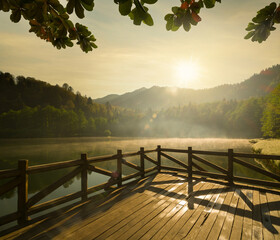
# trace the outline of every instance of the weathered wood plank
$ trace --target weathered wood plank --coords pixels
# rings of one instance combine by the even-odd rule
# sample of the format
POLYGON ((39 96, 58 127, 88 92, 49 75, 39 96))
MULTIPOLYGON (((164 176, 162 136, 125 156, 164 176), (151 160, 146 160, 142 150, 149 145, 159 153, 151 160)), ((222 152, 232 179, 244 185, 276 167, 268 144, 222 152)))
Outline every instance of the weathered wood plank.
POLYGON ((263 239, 262 228, 261 210, 260 205, 259 191, 255 190, 253 190, 253 221, 252 238, 254 240, 258 240, 263 239))
POLYGON ((122 159, 122 164, 123 164, 134 169, 138 171, 141 171, 141 167, 140 167, 135 164, 128 161, 124 159, 122 159))
POLYGON ((234 220, 230 236, 230 240, 241 239, 242 235, 243 221, 244 212, 245 204, 246 199, 243 199, 242 196, 244 197, 244 193, 243 192, 241 188, 239 198, 236 211, 235 213, 234 220))
POLYGON ((234 176, 233 179, 235 181, 256 185, 272 187, 276 188, 280 188, 280 183, 278 182, 274 182, 263 180, 256 179, 243 177, 238 176, 234 176))
POLYGON ((20 172, 20 177, 19 175, 20 182, 18 186, 18 211, 20 215, 19 219, 18 220, 18 224, 24 224, 28 219, 27 211, 28 207, 27 208, 28 194, 28 176, 27 172, 28 166, 28 160, 19 160, 18 163, 18 168, 20 172))
MULTIPOLYGON (((155 234, 152 238, 153 239, 164 239, 168 240, 171 239, 175 239, 180 230, 184 227, 185 224, 192 216, 201 203, 202 202, 208 202, 207 199, 209 199, 211 194, 209 194, 211 190, 216 185, 209 183, 205 183, 200 190, 200 192, 205 192, 204 195, 200 196, 195 194, 195 193, 191 195, 190 196, 187 200, 187 206, 184 206, 179 212, 178 218, 171 219, 176 223, 171 227, 173 228, 166 228, 168 229, 163 228, 155 234), (197 198, 195 197, 198 196, 197 198)), ((180 234, 184 235, 184 232, 180 234)))
POLYGON ((11 178, 11 177, 15 177, 19 176, 20 172, 18 169, 9 169, 7 170, 0 170, 0 179, 11 178))
POLYGON ((211 172, 207 172, 194 170, 192 171, 193 175, 206 176, 216 179, 220 179, 227 180, 228 178, 228 176, 224 174, 215 173, 211 172))
POLYGON ((222 156, 228 156, 228 153, 226 152, 208 151, 200 150, 192 150, 192 153, 195 154, 207 155, 222 156))
POLYGON ((170 160, 181 166, 186 169, 188 169, 188 165, 177 159, 167 154, 162 152, 161 155, 170 160))
POLYGON ((153 159, 147 155, 144 155, 144 158, 150 162, 158 166, 158 162, 153 159))
POLYGON ((14 188, 19 184, 21 179, 20 178, 17 178, 13 179, 6 183, 0 186, 0 196, 8 192, 14 188))
POLYGON ((228 171, 225 169, 215 164, 210 162, 205 159, 202 158, 195 155, 192 155, 192 157, 196 160, 202 162, 200 163, 204 163, 204 164, 209 166, 225 174, 227 174, 228 171))
POLYGON ((235 162, 241 165, 251 169, 262 174, 274 179, 278 181, 280 181, 280 176, 278 176, 278 175, 271 172, 269 172, 259 167, 253 165, 242 160, 235 158, 233 158, 234 162, 235 162))
POLYGON ((87 168, 88 170, 98 173, 111 177, 112 176, 112 172, 102 168, 96 166, 88 165, 87 168))
POLYGON ((37 165, 28 167, 27 172, 28 174, 32 174, 41 173, 43 172, 55 170, 65 168, 77 166, 81 164, 82 164, 82 160, 80 159, 76 160, 72 160, 60 162, 51 163, 47 164, 37 165))
POLYGON ((280 195, 278 195, 271 193, 267 192, 266 194, 270 217, 272 225, 276 230, 276 231, 274 234, 274 238, 276 239, 280 239, 280 208, 279 203, 280 195))
MULTIPOLYGON (((223 224, 222 228, 220 232, 219 239, 223 240, 227 240, 229 239, 233 223, 237 205, 239 200, 240 190, 241 189, 235 189, 234 195, 230 204, 229 209, 226 215, 225 220, 223 224)), ((211 234, 211 232, 208 238, 210 240, 211 234)))
POLYGON ((37 203, 38 202, 46 196, 55 190, 63 184, 71 179, 77 175, 82 169, 83 168, 79 167, 74 170, 61 178, 55 182, 48 186, 44 189, 30 198, 27 203, 27 206, 30 207, 37 203))
POLYGON ((188 153, 188 151, 187 150, 177 149, 163 148, 161 148, 161 151, 164 152, 169 152, 184 153, 188 153))
POLYGON ((244 194, 246 198, 245 205, 245 210, 243 222, 242 235, 242 240, 251 240, 252 238, 252 220, 253 202, 252 204, 253 198, 253 193, 251 189, 248 189, 244 191, 244 194))

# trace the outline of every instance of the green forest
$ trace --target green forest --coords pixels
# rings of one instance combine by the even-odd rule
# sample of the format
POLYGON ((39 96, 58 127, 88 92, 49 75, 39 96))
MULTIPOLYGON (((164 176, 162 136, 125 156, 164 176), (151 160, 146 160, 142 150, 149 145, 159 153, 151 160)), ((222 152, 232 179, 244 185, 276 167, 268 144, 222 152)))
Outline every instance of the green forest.
MULTIPOLYGON (((150 109, 143 111, 114 106, 109 103, 101 104, 95 102, 89 97, 83 96, 78 92, 74 93, 73 88, 66 83, 61 86, 54 86, 42 81, 29 77, 20 76, 16 77, 9 73, 0 72, 0 138, 42 137, 105 136, 160 137, 226 137, 237 138, 280 137, 280 84, 261 97, 251 97, 247 99, 239 100, 232 99, 205 103, 194 103, 190 102, 186 105, 179 105, 158 110, 150 109)), ((276 77, 280 79, 280 64, 273 67, 276 77)), ((263 72, 270 72, 268 68, 263 72)))

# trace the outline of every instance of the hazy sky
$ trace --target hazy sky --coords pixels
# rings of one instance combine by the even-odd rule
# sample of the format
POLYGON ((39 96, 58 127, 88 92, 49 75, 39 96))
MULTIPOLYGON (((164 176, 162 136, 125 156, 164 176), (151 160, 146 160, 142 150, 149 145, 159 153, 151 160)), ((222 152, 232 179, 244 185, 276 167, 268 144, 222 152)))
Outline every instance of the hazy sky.
POLYGON ((24 19, 18 25, 11 22, 7 13, 0 12, 0 71, 9 72, 16 76, 20 75, 33 77, 39 80, 61 85, 65 82, 84 95, 94 98, 100 97, 113 93, 122 93, 142 87, 150 87, 155 85, 194 88, 207 88, 227 83, 235 83, 243 81, 255 73, 259 73, 262 69, 280 63, 280 25, 271 35, 267 41, 260 44, 243 39, 246 34, 245 29, 248 23, 255 15, 258 10, 271 2, 263 0, 224 0, 213 9, 202 9, 200 14, 202 21, 188 33, 181 29, 176 32, 169 32, 165 30, 165 23, 164 16, 171 11, 172 6, 179 6, 180 0, 160 0, 149 8, 155 23, 153 27, 149 27, 144 24, 136 27, 129 18, 121 16, 118 12, 118 6, 111 0, 95 0, 95 11, 86 13, 86 18, 82 20, 72 17, 73 22, 77 21, 88 26, 97 39, 98 49, 85 55, 78 46, 64 50, 58 50, 49 43, 42 41, 32 33, 28 33, 29 25, 24 19))

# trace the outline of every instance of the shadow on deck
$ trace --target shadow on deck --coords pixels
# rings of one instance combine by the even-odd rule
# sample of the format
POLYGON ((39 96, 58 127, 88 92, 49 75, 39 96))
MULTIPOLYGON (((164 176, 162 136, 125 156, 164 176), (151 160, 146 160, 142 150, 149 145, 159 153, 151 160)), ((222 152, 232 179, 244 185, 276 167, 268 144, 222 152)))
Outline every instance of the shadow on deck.
POLYGON ((280 197, 279 192, 241 185, 227 185, 223 182, 201 178, 194 178, 191 187, 183 175, 163 172, 142 179, 136 184, 124 187, 111 192, 102 198, 93 198, 85 203, 77 204, 38 219, 31 220, 28 225, 17 229, 10 229, 9 233, 2 233, 2 239, 126 239, 212 239, 280 239, 280 197), (189 189, 193 189, 193 193, 187 194, 189 189))

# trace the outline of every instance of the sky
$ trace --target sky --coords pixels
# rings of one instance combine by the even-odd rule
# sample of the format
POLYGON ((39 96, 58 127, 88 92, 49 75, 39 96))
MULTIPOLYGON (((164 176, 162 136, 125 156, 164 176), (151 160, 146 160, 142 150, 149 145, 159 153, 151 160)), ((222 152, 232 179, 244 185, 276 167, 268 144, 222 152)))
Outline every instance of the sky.
POLYGON ((58 50, 48 43, 36 37, 34 33, 29 33, 29 24, 23 19, 17 24, 10 22, 9 13, 0 12, 0 71, 9 72, 15 76, 33 77, 54 85, 68 83, 74 90, 94 99, 111 94, 120 94, 143 87, 166 86, 201 89, 202 88, 210 88, 218 85, 239 83, 266 68, 276 64, 280 64, 280 25, 270 36, 267 41, 261 44, 244 39, 246 26, 261 8, 270 3, 270 1, 260 0, 223 0, 221 4, 217 3, 213 9, 202 9, 200 15, 202 21, 188 32, 180 29, 176 32, 166 31, 164 16, 171 11, 171 7, 180 5, 180 0, 160 0, 155 4, 149 6, 149 11, 154 20, 154 26, 150 27, 144 24, 135 27, 129 17, 119 15, 118 7, 113 1, 95 0, 95 6, 93 12, 87 12, 84 20, 71 16, 72 21, 84 24, 91 30, 96 38, 97 49, 86 54, 76 45, 72 48, 58 50))

